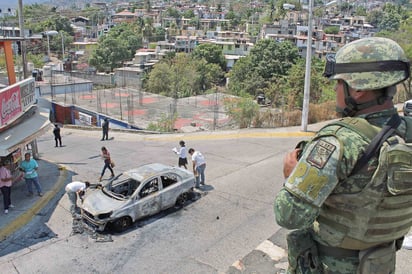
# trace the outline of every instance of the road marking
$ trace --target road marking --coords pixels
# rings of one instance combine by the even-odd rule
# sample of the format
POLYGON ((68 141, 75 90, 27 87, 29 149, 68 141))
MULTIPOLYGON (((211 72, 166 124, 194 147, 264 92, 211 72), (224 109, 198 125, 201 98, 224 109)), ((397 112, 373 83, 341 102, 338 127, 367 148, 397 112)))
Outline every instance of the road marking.
POLYGON ((51 199, 55 197, 62 188, 66 180, 67 176, 67 171, 65 167, 59 165, 58 169, 60 170, 59 178, 52 188, 44 193, 43 197, 40 197, 36 203, 29 209, 15 219, 0 230, 0 241, 4 240, 13 233, 31 221, 36 214, 41 211, 41 210, 51 199))
POLYGON ((258 250, 263 252, 269 256, 272 260, 278 261, 283 258, 286 257, 287 257, 287 252, 282 248, 278 246, 273 244, 271 241, 267 240, 266 240, 260 244, 255 250, 258 250))
POLYGON ((206 140, 204 139, 211 140, 231 139, 252 138, 271 138, 275 137, 279 138, 296 137, 311 137, 315 135, 315 132, 253 132, 247 133, 244 132, 240 133, 222 133, 216 134, 212 133, 208 134, 193 134, 187 135, 183 134, 162 136, 147 136, 143 137, 145 141, 168 140, 181 140, 183 137, 186 140, 206 140))

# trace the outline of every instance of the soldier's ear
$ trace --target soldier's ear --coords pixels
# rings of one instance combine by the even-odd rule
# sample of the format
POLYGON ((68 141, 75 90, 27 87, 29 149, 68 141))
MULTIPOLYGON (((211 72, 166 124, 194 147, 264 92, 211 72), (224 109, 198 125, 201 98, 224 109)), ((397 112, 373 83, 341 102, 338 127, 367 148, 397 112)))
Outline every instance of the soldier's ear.
POLYGON ((368 101, 374 99, 375 97, 375 95, 373 91, 365 90, 354 90, 351 94, 352 98, 353 98, 358 102, 368 101))

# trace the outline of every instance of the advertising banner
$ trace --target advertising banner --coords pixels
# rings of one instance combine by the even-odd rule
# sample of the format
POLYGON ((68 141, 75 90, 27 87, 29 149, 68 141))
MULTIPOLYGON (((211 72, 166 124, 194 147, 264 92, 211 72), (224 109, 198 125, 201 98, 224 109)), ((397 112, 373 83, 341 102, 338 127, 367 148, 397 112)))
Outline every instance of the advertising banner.
POLYGON ((14 86, 0 93, 1 111, 0 123, 0 127, 3 127, 5 125, 14 118, 18 116, 22 113, 22 109, 20 93, 20 86, 14 86))

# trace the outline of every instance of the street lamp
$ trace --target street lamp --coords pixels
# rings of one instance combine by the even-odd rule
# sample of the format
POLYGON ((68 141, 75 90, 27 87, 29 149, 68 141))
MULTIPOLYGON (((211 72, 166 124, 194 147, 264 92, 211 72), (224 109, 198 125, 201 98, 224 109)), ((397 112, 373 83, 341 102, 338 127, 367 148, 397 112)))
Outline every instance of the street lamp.
POLYGON ((311 68, 312 48, 312 1, 310 0, 309 1, 308 25, 308 30, 306 60, 305 78, 304 87, 303 107, 302 110, 302 126, 301 130, 303 131, 307 131, 308 115, 309 109, 310 87, 311 68))
MULTIPOLYGON (((304 93, 302 111, 302 121, 301 130, 306 132, 307 131, 309 107, 310 94, 311 72, 312 47, 312 35, 313 31, 312 28, 313 21, 312 23, 313 13, 313 0, 309 0, 308 7, 308 35, 307 44, 306 61, 305 76, 304 89, 304 93)), ((336 1, 332 1, 322 6, 327 7, 336 3, 336 1)))
POLYGON ((47 58, 48 56, 48 61, 50 61, 50 43, 49 36, 54 36, 58 34, 58 32, 54 30, 49 31, 44 32, 44 35, 48 36, 47 37, 47 41, 48 53, 47 58))

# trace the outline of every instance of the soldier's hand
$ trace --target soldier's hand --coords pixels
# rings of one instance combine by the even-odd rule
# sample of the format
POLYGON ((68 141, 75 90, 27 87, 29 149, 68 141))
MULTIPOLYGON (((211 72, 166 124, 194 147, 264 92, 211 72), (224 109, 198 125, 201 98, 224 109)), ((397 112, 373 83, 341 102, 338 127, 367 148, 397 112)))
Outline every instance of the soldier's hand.
POLYGON ((291 152, 287 153, 285 157, 284 158, 283 173, 285 178, 288 178, 295 167, 298 161, 298 153, 302 150, 298 149, 295 149, 291 152))

